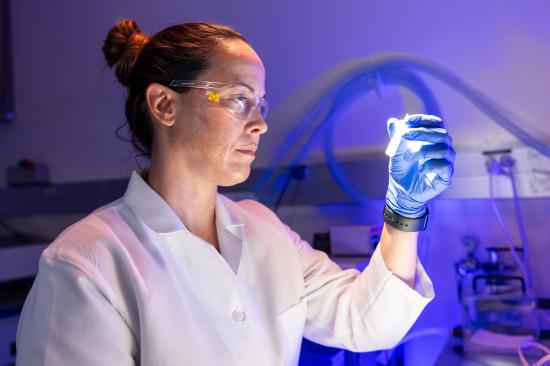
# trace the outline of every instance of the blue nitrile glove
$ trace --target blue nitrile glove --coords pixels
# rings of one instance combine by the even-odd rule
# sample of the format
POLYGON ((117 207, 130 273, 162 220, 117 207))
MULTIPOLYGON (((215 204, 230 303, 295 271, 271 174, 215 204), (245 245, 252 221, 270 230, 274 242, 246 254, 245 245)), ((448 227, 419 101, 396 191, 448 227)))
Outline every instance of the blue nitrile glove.
POLYGON ((389 169, 389 184, 386 196, 386 203, 393 211, 402 216, 416 218, 424 215, 426 208, 426 202, 442 192, 450 185, 453 172, 455 153, 452 147, 452 139, 443 127, 442 120, 435 116, 418 114, 410 116, 406 115, 402 121, 392 117, 388 121, 388 131, 392 139, 386 152, 390 156, 389 169))

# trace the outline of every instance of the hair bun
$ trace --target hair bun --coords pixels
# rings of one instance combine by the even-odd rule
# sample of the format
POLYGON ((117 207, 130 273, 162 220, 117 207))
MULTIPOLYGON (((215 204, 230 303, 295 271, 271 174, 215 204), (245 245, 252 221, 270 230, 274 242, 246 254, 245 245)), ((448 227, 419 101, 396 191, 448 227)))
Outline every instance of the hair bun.
POLYGON ((129 19, 122 19, 113 27, 109 31, 103 45, 102 49, 108 66, 112 67, 116 65, 115 71, 117 78, 123 85, 128 86, 129 77, 132 69, 140 53, 144 46, 150 39, 147 35, 142 33, 136 22, 129 19))

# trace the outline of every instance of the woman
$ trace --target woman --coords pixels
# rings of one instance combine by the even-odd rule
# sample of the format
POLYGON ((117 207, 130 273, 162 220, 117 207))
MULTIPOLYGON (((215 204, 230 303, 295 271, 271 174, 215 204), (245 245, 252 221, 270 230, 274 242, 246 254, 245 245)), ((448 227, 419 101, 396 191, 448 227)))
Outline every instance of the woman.
POLYGON ((365 271, 342 270, 323 253, 313 249, 262 204, 249 200, 234 202, 216 192, 218 186, 232 186, 247 179, 261 135, 267 131, 266 119, 265 70, 261 60, 241 34, 225 26, 202 23, 183 24, 169 27, 151 37, 142 34, 134 21, 122 20, 108 32, 103 49, 108 65, 116 68, 117 78, 127 89, 126 115, 135 147, 151 159, 147 170, 132 173, 125 195, 69 227, 42 253, 39 272, 22 312, 17 339, 18 365, 297 365, 302 337, 326 345, 361 351, 395 347, 434 295, 431 283, 416 256, 418 230, 425 228, 426 201, 446 188, 451 177, 453 154, 448 135, 432 127, 442 127, 439 118, 417 115, 402 121, 410 128, 389 164, 391 177, 382 239, 365 271), (406 147, 407 139, 433 143, 412 154, 406 147), (437 178, 428 183, 424 175, 437 172, 437 178), (429 159, 419 169, 418 160, 429 159))

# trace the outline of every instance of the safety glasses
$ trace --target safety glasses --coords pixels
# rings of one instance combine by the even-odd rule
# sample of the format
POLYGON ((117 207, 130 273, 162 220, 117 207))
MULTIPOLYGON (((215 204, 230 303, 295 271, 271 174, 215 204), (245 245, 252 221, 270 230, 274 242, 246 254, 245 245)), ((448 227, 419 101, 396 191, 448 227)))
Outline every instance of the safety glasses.
POLYGON ((246 120, 250 118, 251 113, 254 109, 258 109, 263 119, 266 119, 268 111, 268 103, 266 97, 258 97, 250 87, 244 85, 219 82, 203 81, 177 80, 171 80, 169 86, 175 88, 191 88, 202 89, 206 90, 205 99, 209 104, 216 106, 220 106, 230 111, 238 118, 242 120, 246 120))

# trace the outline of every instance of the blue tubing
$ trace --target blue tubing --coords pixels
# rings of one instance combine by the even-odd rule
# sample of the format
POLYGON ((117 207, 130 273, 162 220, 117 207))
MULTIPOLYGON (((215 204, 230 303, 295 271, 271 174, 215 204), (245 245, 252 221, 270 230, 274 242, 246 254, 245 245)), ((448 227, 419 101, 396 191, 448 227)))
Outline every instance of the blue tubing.
POLYGON ((425 111, 430 114, 441 115, 438 105, 433 95, 419 77, 411 71, 420 71, 437 78, 465 97, 474 105, 525 144, 531 147, 550 159, 550 148, 543 142, 533 137, 522 129, 503 112, 503 108, 477 90, 467 84, 451 72, 437 65, 407 55, 391 54, 383 54, 366 59, 364 63, 330 87, 298 124, 278 150, 270 165, 255 184, 254 191, 261 201, 268 203, 270 199, 281 187, 285 172, 280 167, 293 149, 297 151, 290 158, 290 164, 283 164, 287 166, 297 165, 305 158, 320 136, 325 132, 325 153, 331 174, 339 186, 357 201, 364 202, 367 198, 353 187, 345 178, 334 157, 332 141, 332 127, 337 116, 345 106, 350 104, 350 99, 354 99, 374 89, 381 76, 388 83, 403 86, 416 93, 423 102, 425 111), (316 122, 316 127, 300 148, 299 143, 308 127, 316 122), (320 113, 328 105, 332 106, 327 113, 320 113))

